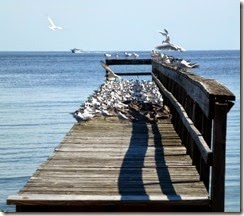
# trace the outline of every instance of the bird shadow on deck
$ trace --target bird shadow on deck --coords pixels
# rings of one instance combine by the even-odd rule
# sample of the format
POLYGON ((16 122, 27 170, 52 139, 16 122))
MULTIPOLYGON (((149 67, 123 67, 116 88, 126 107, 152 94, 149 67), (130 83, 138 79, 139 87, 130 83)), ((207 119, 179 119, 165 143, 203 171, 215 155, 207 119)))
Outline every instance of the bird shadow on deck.
POLYGON ((137 122, 132 122, 132 132, 129 147, 124 157, 120 171, 118 180, 118 184, 119 192, 121 196, 121 200, 127 201, 131 200, 136 201, 150 201, 150 195, 160 195, 164 194, 168 199, 168 201, 172 197, 180 199, 175 190, 172 183, 169 171, 167 167, 164 155, 164 149, 161 136, 157 123, 148 124, 144 121, 137 122), (147 154, 149 142, 149 139, 153 139, 153 143, 150 143, 151 147, 150 148, 154 147, 154 151, 153 155, 151 149, 149 154, 147 154), (151 127, 152 132, 154 136, 149 138, 149 132, 148 127, 151 127), (152 191, 153 186, 160 189, 156 192, 150 192, 146 190, 152 191))

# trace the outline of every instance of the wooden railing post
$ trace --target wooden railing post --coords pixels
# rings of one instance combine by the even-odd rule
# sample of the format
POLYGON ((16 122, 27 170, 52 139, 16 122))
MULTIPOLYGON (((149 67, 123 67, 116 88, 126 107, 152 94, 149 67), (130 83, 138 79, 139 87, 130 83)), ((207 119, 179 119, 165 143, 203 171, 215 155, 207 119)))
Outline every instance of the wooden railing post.
POLYGON ((222 103, 216 102, 215 105, 214 109, 213 136, 213 143, 212 147, 213 155, 212 176, 211 183, 211 191, 212 207, 212 211, 220 212, 224 212, 225 185, 225 164, 226 142, 226 130, 227 120, 228 104, 226 103, 222 103))

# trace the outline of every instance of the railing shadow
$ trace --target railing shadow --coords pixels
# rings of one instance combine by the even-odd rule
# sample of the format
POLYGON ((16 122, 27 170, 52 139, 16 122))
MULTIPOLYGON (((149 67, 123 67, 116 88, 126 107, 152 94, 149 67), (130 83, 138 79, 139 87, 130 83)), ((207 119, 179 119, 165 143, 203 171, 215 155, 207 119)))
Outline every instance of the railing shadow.
POLYGON ((143 178, 143 171, 145 156, 147 151, 148 145, 148 131, 147 124, 143 121, 138 122, 132 122, 132 133, 129 146, 122 163, 119 176, 118 183, 119 192, 121 196, 121 200, 125 200, 132 199, 136 196, 140 196, 147 200, 149 199, 144 187, 143 178))
POLYGON ((165 159, 165 150, 163 146, 162 139, 162 135, 164 135, 160 133, 158 126, 158 124, 154 123, 155 124, 151 124, 152 131, 154 135, 155 158, 155 162, 157 175, 158 177, 159 185, 163 194, 165 194, 167 196, 168 200, 174 199, 175 200, 180 200, 181 198, 176 192, 174 187, 173 185, 173 181, 170 174, 168 167, 168 165, 165 159))
MULTIPOLYGON (((122 163, 119 175, 118 182, 118 186, 119 192, 121 196, 121 200, 135 200, 139 198, 144 200, 150 200, 149 195, 146 190, 146 187, 150 186, 151 187, 155 185, 156 188, 160 188, 161 192, 169 199, 167 200, 176 199, 182 199, 177 194, 172 183, 172 180, 167 166, 164 154, 164 150, 161 135, 157 123, 151 123, 151 127, 153 132, 153 143, 155 150, 155 163, 156 175, 153 181, 147 179, 147 182, 144 182, 143 177, 143 169, 145 166, 144 164, 148 148, 149 136, 147 124, 144 120, 139 122, 132 122, 132 133, 129 146, 122 163)), ((160 191, 155 193, 158 194, 160 191)))

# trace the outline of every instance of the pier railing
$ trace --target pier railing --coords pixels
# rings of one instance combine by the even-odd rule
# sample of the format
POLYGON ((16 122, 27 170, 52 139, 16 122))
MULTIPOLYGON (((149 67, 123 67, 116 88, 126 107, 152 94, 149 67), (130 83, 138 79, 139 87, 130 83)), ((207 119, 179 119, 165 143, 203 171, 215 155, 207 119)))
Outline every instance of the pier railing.
POLYGON ((188 72, 181 72, 161 63, 152 60, 152 73, 153 79, 157 84, 164 97, 164 103, 171 108, 172 117, 172 122, 183 143, 186 147, 189 155, 191 156, 193 164, 197 167, 200 177, 209 192, 211 203, 211 207, 213 211, 224 211, 225 179, 226 125, 227 127, 227 114, 233 105, 233 101, 235 100, 235 96, 224 86, 212 79, 207 79, 188 72))
MULTIPOLYGON (((151 65, 151 59, 106 59, 106 64, 107 66, 114 65, 151 65)), ((116 72, 117 75, 122 76, 132 76, 151 75, 151 71, 145 72, 140 71, 136 72, 131 72, 127 71, 125 72, 116 72)))

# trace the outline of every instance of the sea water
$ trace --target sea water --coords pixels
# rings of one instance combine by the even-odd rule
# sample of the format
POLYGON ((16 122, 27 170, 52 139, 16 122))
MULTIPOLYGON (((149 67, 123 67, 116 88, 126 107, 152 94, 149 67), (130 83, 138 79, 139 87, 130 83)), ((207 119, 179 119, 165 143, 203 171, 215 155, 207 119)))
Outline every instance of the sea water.
MULTIPOLYGON (((15 211, 15 207, 6 205, 7 196, 17 193, 26 183, 35 171, 49 156, 71 128, 75 121, 70 113, 75 111, 105 80, 105 73, 100 64, 100 60, 104 60, 104 52, 83 52, 79 54, 73 54, 70 52, 0 52, 0 150, 1 154, 0 161, 0 209, 9 212, 15 211)), ((215 79, 226 86, 235 94, 236 98, 235 105, 228 114, 227 130, 226 169, 226 180, 225 211, 230 212, 240 212, 240 51, 202 51, 168 52, 167 54, 190 60, 200 65, 200 68, 192 70, 193 73, 202 76, 215 79)), ((142 66, 111 66, 114 71, 121 72, 132 71, 130 72, 151 71, 151 66, 146 65, 142 66)), ((150 58, 150 51, 139 51, 140 58, 150 58)), ((109 52, 113 54, 118 53, 124 59, 123 52, 109 52)), ((140 77, 142 79, 149 79, 149 77, 140 77)), ((132 77, 136 79, 139 77, 132 77)))

